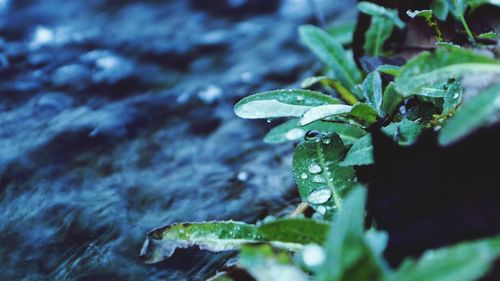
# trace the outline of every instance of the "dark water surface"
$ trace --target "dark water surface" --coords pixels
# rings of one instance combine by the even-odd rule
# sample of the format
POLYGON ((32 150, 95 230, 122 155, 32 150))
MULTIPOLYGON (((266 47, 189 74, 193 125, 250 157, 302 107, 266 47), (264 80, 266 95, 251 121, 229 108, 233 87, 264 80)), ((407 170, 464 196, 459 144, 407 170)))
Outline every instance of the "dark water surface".
MULTIPOLYGON (((232 219, 253 222, 267 215, 286 212, 295 200, 294 185, 290 167, 292 145, 270 146, 261 141, 266 129, 275 124, 237 119, 231 107, 240 98, 250 93, 292 86, 319 67, 297 42, 296 27, 314 19, 309 1, 301 0, 204 1, 60 0, 0 0, 0 280, 202 280, 213 273, 230 255, 206 253, 195 250, 179 251, 171 260, 155 265, 142 265, 137 258, 145 235, 152 228, 173 222, 232 219)), ((344 7, 352 5, 352 1, 317 1, 328 19, 353 17, 344 7)))

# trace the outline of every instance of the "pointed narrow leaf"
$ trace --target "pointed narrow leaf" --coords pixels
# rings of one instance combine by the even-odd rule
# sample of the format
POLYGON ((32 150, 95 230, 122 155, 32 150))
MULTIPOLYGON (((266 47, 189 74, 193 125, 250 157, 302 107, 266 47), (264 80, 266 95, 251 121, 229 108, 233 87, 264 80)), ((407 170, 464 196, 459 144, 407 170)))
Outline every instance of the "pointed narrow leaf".
POLYGON ((363 94, 367 103, 374 109, 375 109, 379 116, 383 116, 382 107, 382 97, 383 99, 382 90, 382 80, 380 74, 376 71, 369 73, 362 85, 363 94))
POLYGON ((376 71, 386 74, 392 75, 395 76, 399 74, 401 67, 396 65, 389 65, 385 64, 383 65, 379 65, 381 66, 377 67, 376 71))
POLYGON ((365 103, 357 103, 357 104, 353 106, 352 110, 349 113, 350 116, 355 117, 362 120, 368 125, 370 125, 376 122, 379 116, 376 110, 371 106, 365 103))
POLYGON ((373 151, 372 140, 371 135, 366 135, 353 144, 344 160, 341 164, 343 166, 347 166, 368 165, 374 163, 373 155, 373 151))
POLYGON ((417 93, 424 86, 451 78, 459 78, 465 74, 478 73, 500 73, 500 62, 490 58, 480 55, 468 50, 453 46, 449 46, 445 48, 439 48, 435 53, 424 52, 406 63, 402 68, 400 74, 396 77, 395 81, 397 89, 404 97, 408 97, 417 93))
POLYGON ((394 26, 393 22, 385 17, 377 16, 372 17, 370 26, 365 34, 365 39, 364 48, 366 55, 371 56, 381 56, 383 53, 383 45, 393 32, 394 26))
POLYGON ((345 154, 346 150, 337 134, 332 134, 316 140, 303 142, 296 147, 293 157, 293 161, 292 165, 296 181, 302 201, 309 203, 314 209, 323 214, 332 212, 341 205, 343 195, 348 192, 353 183, 355 175, 354 170, 350 167, 341 167, 339 164, 345 154))
POLYGON ((317 130, 323 133, 337 133, 341 138, 344 144, 350 144, 367 134, 364 130, 358 127, 344 123, 340 123, 317 121, 302 127, 298 125, 298 119, 293 119, 277 126, 268 132, 268 133, 264 138, 264 142, 269 143, 282 143, 288 141, 295 141, 303 139, 303 138, 307 131, 313 130, 317 130))
POLYGON ((500 34, 499 34, 495 32, 492 31, 490 32, 483 33, 478 35, 478 38, 483 39, 500 39, 500 34))
POLYGON ((299 89, 295 89, 291 90, 276 90, 252 95, 244 98, 237 103, 234 108, 235 114, 242 118, 256 119, 261 118, 296 117, 300 117, 301 115, 312 107, 327 104, 337 104, 341 102, 339 100, 318 92, 299 89))
POLYGON ((299 32, 301 40, 320 60, 333 70, 335 76, 343 85, 352 90, 354 89, 355 85, 361 81, 362 75, 357 67, 351 54, 346 51, 339 42, 337 42, 327 33, 321 29, 310 25, 308 25, 299 27, 299 32))
POLYGON ((338 104, 334 105, 325 105, 314 107, 304 113, 304 114, 299 121, 299 125, 304 126, 311 123, 325 118, 350 112, 353 106, 338 104))
POLYGON ((328 28, 328 32, 333 39, 337 42, 343 45, 351 44, 356 24, 356 22, 354 21, 347 21, 349 22, 339 23, 334 25, 328 28))
POLYGON ((258 227, 258 232, 267 239, 285 242, 304 244, 314 243, 319 244, 323 244, 326 240, 329 229, 329 224, 310 219, 300 218, 288 218, 286 219, 280 219, 263 224, 258 227))
POLYGON ((490 117, 496 112, 500 111, 500 85, 496 85, 487 89, 462 106, 457 112, 456 115, 449 119, 440 133, 439 138, 440 144, 445 145, 452 143, 458 140, 479 127, 485 124, 490 117))

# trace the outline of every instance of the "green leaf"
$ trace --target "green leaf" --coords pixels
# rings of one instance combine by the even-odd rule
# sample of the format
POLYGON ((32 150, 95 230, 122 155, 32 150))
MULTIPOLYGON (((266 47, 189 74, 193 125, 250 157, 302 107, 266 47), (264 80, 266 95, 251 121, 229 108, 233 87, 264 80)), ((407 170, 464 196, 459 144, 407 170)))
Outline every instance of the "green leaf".
POLYGON ((385 65, 379 65, 381 66, 377 67, 376 71, 386 74, 392 75, 395 76, 399 74, 400 72, 401 66, 391 65, 383 64, 385 65))
POLYGON ((416 261, 410 259, 405 261, 398 270, 389 280, 398 281, 471 281, 479 279, 489 271, 499 254, 500 237, 497 237, 470 242, 461 243, 457 245, 436 250, 431 250, 426 252, 416 261))
POLYGON ((479 73, 500 73, 500 63, 493 59, 480 55, 468 50, 452 46, 444 48, 439 48, 435 53, 424 52, 406 63, 402 68, 400 73, 395 80, 397 90, 405 97, 409 97, 419 92, 424 87, 433 83, 453 78, 458 78, 466 74, 479 73))
POLYGON ((345 86, 355 93, 355 85, 359 83, 362 78, 362 74, 357 67, 351 54, 345 51, 345 50, 340 43, 335 41, 329 34, 319 28, 309 25, 299 27, 299 32, 301 40, 314 54, 334 72, 336 78, 345 86))
POLYGON ((476 96, 471 100, 460 108, 455 115, 447 121, 439 136, 439 142, 443 145, 447 145, 456 141, 485 124, 492 115, 500 109, 500 85, 496 85, 487 89, 476 96))
POLYGON ((353 106, 352 110, 349 113, 350 116, 355 117, 364 121, 369 125, 370 125, 376 122, 378 117, 379 117, 377 111, 371 106, 365 103, 357 103, 357 104, 353 106))
POLYGON ((358 5, 358 9, 362 12, 366 14, 370 15, 374 17, 384 17, 392 21, 399 29, 403 29, 405 27, 405 23, 399 18, 398 11, 393 9, 389 9, 375 4, 370 2, 359 2, 358 5))
POLYGON ((263 118, 294 117, 299 117, 312 107, 327 104, 337 104, 341 102, 339 100, 318 92, 299 89, 294 89, 292 90, 276 90, 252 95, 244 98, 237 103, 234 108, 235 114, 242 118, 254 119, 263 118))
POLYGON ((385 276, 387 269, 380 255, 384 242, 385 238, 378 235, 369 235, 365 236, 364 229, 366 190, 361 187, 357 187, 347 196, 344 206, 334 217, 328 239, 325 245, 326 259, 322 266, 317 271, 317 281, 324 281, 372 280, 379 280, 385 276))
POLYGON ((496 6, 500 6, 500 1, 496 0, 462 0, 465 2, 470 6, 472 10, 476 9, 481 6, 487 4, 495 5, 496 6))
POLYGON ((317 130, 324 133, 337 133, 341 138, 344 144, 351 144, 366 134, 364 130, 358 127, 349 124, 318 121, 312 123, 302 127, 298 125, 298 119, 293 119, 277 126, 268 132, 268 133, 264 138, 264 142, 269 143, 282 143, 288 141, 295 141, 303 139, 303 138, 307 131, 313 130, 317 130))
POLYGON ((353 144, 344 160, 341 164, 341 166, 351 166, 368 165, 374 163, 373 155, 373 151, 372 140, 371 135, 368 134, 353 144))
POLYGON ((433 17, 433 11, 431 10, 415 10, 413 11, 409 10, 408 9, 407 14, 410 18, 421 17, 425 19, 427 21, 432 21, 433 17))
POLYGON ((310 109, 301 117, 299 121, 299 125, 304 126, 313 122, 329 117, 337 115, 349 113, 353 107, 348 105, 338 104, 333 105, 323 105, 314 107, 310 109))
POLYGON ((442 21, 446 20, 450 10, 450 6, 448 0, 434 0, 432 4, 431 5, 431 9, 434 13, 437 18, 442 21))
POLYGON ((376 71, 369 73, 362 85, 363 94, 367 103, 374 109, 375 109, 379 116, 383 116, 382 107, 382 80, 380 74, 376 71))
POLYGON ((490 32, 483 33, 479 35, 478 34, 478 38, 483 39, 500 39, 500 34, 499 34, 495 32, 492 31, 490 32))
POLYGON ((277 253, 268 245, 248 245, 243 247, 237 263, 249 272, 256 281, 274 281, 278 280, 297 281, 309 281, 309 277, 298 268, 292 265, 290 257, 285 253, 277 253))
POLYGON ((323 86, 335 89, 339 96, 349 104, 354 104, 358 102, 357 98, 347 89, 339 82, 329 78, 330 77, 322 76, 319 76, 315 77, 311 77, 307 78, 301 83, 301 87, 304 88, 308 88, 320 82, 323 86))
POLYGON ((349 22, 337 23, 332 26, 328 28, 328 32, 333 39, 337 42, 342 45, 346 45, 351 44, 356 24, 356 22, 354 21, 347 21, 349 22))
POLYGON ((387 135, 396 139, 399 145, 410 145, 415 142, 422 131, 423 127, 421 124, 415 121, 412 121, 405 118, 401 122, 393 123, 381 129, 387 135))
POLYGON ((371 23, 365 35, 365 39, 364 48, 366 55, 371 56, 381 56, 383 53, 383 45, 392 33, 394 26, 393 22, 389 18, 379 16, 375 16, 371 18, 371 23))
POLYGON ((315 76, 313 77, 309 77, 302 81, 300 86, 302 87, 300 88, 309 88, 317 84, 330 79, 329 77, 325 76, 315 76))
POLYGON ((154 230, 149 233, 141 251, 141 259, 146 263, 156 263, 172 256, 175 250, 179 248, 186 248, 196 246, 204 250, 215 251, 223 251, 239 249, 242 244, 263 241, 262 237, 257 231, 255 226, 239 222, 229 221, 224 222, 186 223, 168 225, 154 230))
POLYGON ((338 135, 332 134, 315 140, 305 141, 298 145, 295 150, 292 164, 295 177, 301 198, 304 202, 308 202, 315 210, 323 214, 333 212, 333 210, 341 205, 342 198, 352 185, 355 177, 355 173, 353 167, 341 167, 339 164, 345 154, 346 150, 338 135))
POLYGON ((463 91, 462 87, 458 81, 455 81, 450 84, 447 85, 446 94, 444 98, 443 107, 443 114, 448 114, 453 111, 456 110, 462 101, 463 91))
POLYGON ((325 223, 309 219, 301 218, 289 218, 285 219, 279 219, 263 224, 258 227, 258 232, 267 239, 273 241, 278 241, 302 244, 307 244, 312 243, 323 244, 326 240, 329 229, 329 225, 325 223))
POLYGON ((404 98, 397 92, 395 84, 392 81, 386 88, 384 92, 382 104, 382 109, 384 113, 388 116, 393 116, 396 112, 399 106, 404 100, 404 98))

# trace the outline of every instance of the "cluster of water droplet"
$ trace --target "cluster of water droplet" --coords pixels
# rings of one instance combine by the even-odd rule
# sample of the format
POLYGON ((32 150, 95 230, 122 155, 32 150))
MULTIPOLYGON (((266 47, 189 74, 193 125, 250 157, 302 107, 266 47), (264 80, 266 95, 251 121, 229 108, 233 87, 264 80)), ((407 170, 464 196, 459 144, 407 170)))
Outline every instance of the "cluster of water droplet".
POLYGON ((307 141, 318 142, 316 143, 322 142, 325 144, 330 144, 331 142, 331 140, 332 134, 329 134, 323 133, 317 130, 311 130, 304 134, 304 140, 307 141))

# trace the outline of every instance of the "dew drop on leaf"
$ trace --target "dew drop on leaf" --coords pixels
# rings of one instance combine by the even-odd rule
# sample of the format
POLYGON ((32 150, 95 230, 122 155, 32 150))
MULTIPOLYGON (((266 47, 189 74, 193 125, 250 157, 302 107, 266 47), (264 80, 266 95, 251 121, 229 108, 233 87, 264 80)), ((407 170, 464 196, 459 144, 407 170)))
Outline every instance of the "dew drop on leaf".
POLYGON ((321 132, 317 130, 311 130, 307 132, 304 137, 306 141, 311 141, 318 140, 321 136, 321 132))
POLYGON ((307 179, 308 177, 309 176, 305 173, 302 173, 301 176, 302 179, 307 179))
POLYGON ((312 204, 321 204, 325 203, 331 198, 332 194, 331 190, 328 188, 320 188, 311 192, 307 199, 307 201, 311 203, 312 204))
POLYGON ((304 99, 304 97, 300 95, 299 95, 296 97, 297 101, 303 101, 304 99))
POLYGON ((327 211, 325 206, 319 206, 318 205, 317 210, 320 214, 325 215, 326 211, 327 211))
POLYGON ((325 183, 326 181, 326 180, 323 176, 319 175, 315 175, 313 178, 313 182, 316 183, 325 183))
POLYGON ((312 163, 311 163, 308 168, 308 171, 313 174, 321 173, 322 169, 318 164, 312 163))

